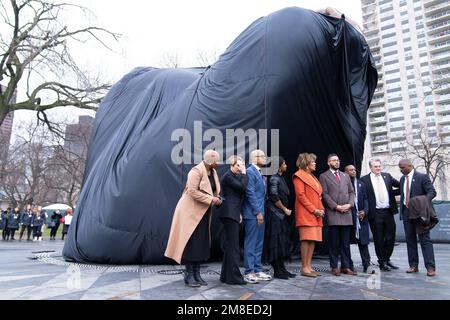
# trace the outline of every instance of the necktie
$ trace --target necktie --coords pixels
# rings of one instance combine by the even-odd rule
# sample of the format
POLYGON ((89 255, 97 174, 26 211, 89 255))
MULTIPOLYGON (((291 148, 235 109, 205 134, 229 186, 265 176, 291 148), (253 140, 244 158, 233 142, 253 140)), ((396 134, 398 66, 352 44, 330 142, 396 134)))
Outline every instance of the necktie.
POLYGON ((408 209, 409 204, 410 194, 410 190, 409 175, 407 175, 406 178, 406 185, 405 200, 406 206, 408 209))
POLYGON ((340 177, 338 171, 336 171, 334 172, 336 181, 338 184, 340 181, 340 177))
POLYGON ((377 186, 377 192, 379 197, 379 201, 382 203, 384 203, 386 199, 385 198, 384 187, 384 183, 381 177, 381 174, 380 174, 376 176, 377 186))

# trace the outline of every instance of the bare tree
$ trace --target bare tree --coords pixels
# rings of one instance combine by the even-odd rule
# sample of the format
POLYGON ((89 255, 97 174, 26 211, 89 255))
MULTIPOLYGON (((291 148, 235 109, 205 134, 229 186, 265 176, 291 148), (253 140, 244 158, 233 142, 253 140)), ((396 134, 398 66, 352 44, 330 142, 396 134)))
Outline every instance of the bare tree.
POLYGON ((88 123, 82 126, 78 126, 77 130, 70 132, 66 131, 64 143, 59 143, 54 146, 54 153, 48 162, 48 168, 45 180, 48 189, 55 190, 62 202, 72 206, 76 203, 81 190, 83 179, 92 124, 88 123))
POLYGON ((216 51, 209 53, 205 51, 198 51, 196 56, 197 58, 197 62, 198 62, 200 67, 207 67, 211 65, 217 61, 219 56, 217 52, 216 51))
POLYGON ((178 53, 169 53, 167 52, 163 54, 162 59, 159 64, 160 64, 161 67, 168 68, 178 68, 180 64, 178 53))
POLYGON ((17 130, 22 135, 16 135, 15 143, 11 146, 5 160, 0 163, 2 192, 10 203, 24 205, 31 202, 42 204, 57 202, 63 202, 73 206, 76 202, 80 193, 92 123, 70 125, 66 125, 66 139, 62 141, 59 135, 52 132, 45 125, 29 122, 17 130))
POLYGON ((66 3, 56 3, 51 0, 12 0, 0 2, 0 27, 2 31, 0 35, 0 80, 5 84, 6 90, 0 89, 0 125, 8 112, 21 109, 37 111, 38 118, 52 127, 44 111, 56 107, 74 106, 80 108, 96 110, 97 105, 110 85, 81 67, 74 58, 70 45, 76 43, 85 43, 93 41, 111 50, 111 43, 116 44, 120 35, 100 27, 88 25, 74 28, 70 27, 64 14, 77 15, 81 14, 86 17, 91 12, 83 7, 66 3), (15 102, 12 98, 21 82, 26 82, 26 97, 15 102))
POLYGON ((47 144, 50 136, 41 126, 29 124, 23 129, 24 135, 17 137, 14 145, 10 148, 3 166, 2 182, 3 190, 5 195, 13 205, 24 205, 32 201, 46 202, 49 189, 45 188, 44 179, 46 172, 48 159, 52 153, 52 146, 47 144))
POLYGON ((393 158, 408 158, 414 162, 416 168, 420 169, 422 168, 430 178, 433 184, 434 184, 437 179, 446 179, 446 171, 450 163, 450 151, 444 143, 443 139, 437 135, 430 136, 426 127, 423 123, 414 135, 416 138, 407 140, 402 143, 402 151, 393 154, 393 158))

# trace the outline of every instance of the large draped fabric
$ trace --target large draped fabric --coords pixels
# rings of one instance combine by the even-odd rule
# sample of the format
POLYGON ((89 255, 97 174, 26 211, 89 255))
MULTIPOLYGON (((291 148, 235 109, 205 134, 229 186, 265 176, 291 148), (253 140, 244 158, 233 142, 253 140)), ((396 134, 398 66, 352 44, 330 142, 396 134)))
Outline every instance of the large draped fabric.
MULTIPOLYGON (((183 129, 192 134, 191 146, 198 140, 194 121, 201 121, 203 133, 208 129, 217 129, 226 136, 226 129, 279 129, 279 154, 286 158, 289 168, 287 179, 290 183, 298 153, 313 152, 318 156, 317 174, 327 169, 326 158, 329 153, 338 153, 343 165, 352 163, 360 170, 366 133, 366 115, 378 78, 373 59, 364 37, 344 19, 333 18, 305 9, 293 7, 281 10, 257 20, 241 33, 212 66, 199 70, 136 68, 114 85, 102 102, 97 113, 91 139, 82 190, 63 252, 66 259, 84 262, 127 264, 139 263, 146 264, 168 263, 163 255, 167 241, 174 209, 183 190, 189 170, 196 162, 193 153, 202 154, 202 149, 211 143, 204 136, 197 150, 185 151, 183 156, 192 160, 183 164, 173 163, 173 151, 181 140, 173 139, 174 130, 183 129)), ((220 252, 220 225, 215 218, 212 228, 215 238, 212 252, 220 252)), ((247 162, 250 149, 245 151, 247 162)), ((224 173, 225 165, 219 170, 224 173)))

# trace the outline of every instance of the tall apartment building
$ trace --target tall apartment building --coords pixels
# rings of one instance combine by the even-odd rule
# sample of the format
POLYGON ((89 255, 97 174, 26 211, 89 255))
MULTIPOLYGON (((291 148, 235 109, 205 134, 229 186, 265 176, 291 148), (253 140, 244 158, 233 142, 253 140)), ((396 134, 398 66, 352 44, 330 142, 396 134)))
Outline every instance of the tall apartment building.
MULTIPOLYGON (((361 0, 364 32, 374 58, 379 75, 379 81, 368 114, 368 121, 364 169, 368 170, 367 160, 376 156, 384 161, 386 169, 398 177, 400 174, 395 166, 394 154, 403 152, 406 143, 419 144, 419 133, 425 129, 429 138, 439 137, 444 144, 450 147, 450 0, 361 0)), ((437 186, 439 198, 444 199, 448 197, 444 181, 437 186)))

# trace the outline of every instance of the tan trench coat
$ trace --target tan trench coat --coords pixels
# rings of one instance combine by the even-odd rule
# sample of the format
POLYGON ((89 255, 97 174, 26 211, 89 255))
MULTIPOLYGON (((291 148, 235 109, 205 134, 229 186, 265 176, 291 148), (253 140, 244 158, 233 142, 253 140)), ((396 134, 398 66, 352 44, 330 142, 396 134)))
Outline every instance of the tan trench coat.
POLYGON ((204 162, 202 162, 191 169, 188 175, 186 186, 180 199, 177 205, 174 213, 170 232, 167 247, 164 255, 180 264, 183 252, 188 241, 205 213, 210 214, 210 227, 211 225, 211 207, 213 196, 218 196, 220 193, 220 184, 216 170, 212 169, 216 186, 216 191, 213 195, 212 189, 204 162))

